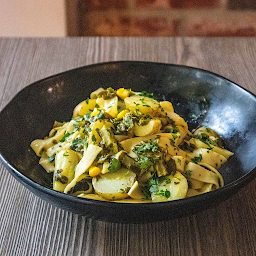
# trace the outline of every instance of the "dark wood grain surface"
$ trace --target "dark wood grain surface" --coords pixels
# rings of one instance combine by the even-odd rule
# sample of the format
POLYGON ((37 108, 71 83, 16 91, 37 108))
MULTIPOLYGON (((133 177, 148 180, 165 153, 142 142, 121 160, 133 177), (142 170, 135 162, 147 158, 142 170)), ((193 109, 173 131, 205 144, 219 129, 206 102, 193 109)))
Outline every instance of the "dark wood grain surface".
MULTIPOLYGON (((191 255, 201 256, 210 255, 226 255, 233 256, 256 255, 256 179, 231 198, 215 207, 189 217, 163 222, 144 224, 119 224, 107 223, 93 220, 64 211, 49 204, 34 195, 15 180, 0 163, 0 255, 36 255, 40 256, 85 255, 91 256, 98 255, 111 256, 120 255, 135 256, 144 255, 154 256, 171 255, 176 256, 191 255)), ((0 110, 24 87, 35 81, 54 74, 84 65, 106 61, 125 60, 131 60, 152 61, 187 65, 206 69, 224 76, 256 94, 256 38, 123 38, 89 38, 0 38, 0 110)))

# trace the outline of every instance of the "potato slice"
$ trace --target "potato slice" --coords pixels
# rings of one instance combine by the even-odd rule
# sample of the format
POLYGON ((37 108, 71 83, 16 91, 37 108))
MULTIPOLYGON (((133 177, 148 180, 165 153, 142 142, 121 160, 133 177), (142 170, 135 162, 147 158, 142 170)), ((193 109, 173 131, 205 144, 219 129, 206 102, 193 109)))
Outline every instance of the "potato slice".
POLYGON ((89 111, 94 109, 96 104, 96 99, 88 99, 78 104, 75 108, 73 112, 73 118, 74 118, 80 115, 83 116, 89 112, 89 111))
POLYGON ((133 152, 132 151, 133 147, 138 144, 142 142, 143 141, 153 140, 157 138, 157 135, 148 135, 150 136, 140 137, 136 137, 129 139, 121 141, 120 143, 123 148, 128 154, 130 156, 134 158, 136 158, 136 154, 133 152))
POLYGON ((143 114, 148 114, 152 116, 153 116, 157 115, 160 109, 160 103, 157 101, 151 98, 146 97, 137 95, 129 97, 128 97, 124 99, 126 106, 126 108, 130 110, 131 111, 137 111, 137 110, 143 114))
POLYGON ((158 119, 151 119, 148 124, 144 125, 139 125, 135 123, 134 130, 134 134, 137 136, 146 136, 151 134, 158 133, 160 131, 162 124, 161 126, 161 121, 158 119))
POLYGON ((117 106, 118 108, 118 97, 112 97, 114 98, 104 100, 103 98, 97 98, 96 102, 102 110, 103 109, 105 109, 103 110, 114 118, 117 117, 118 111, 117 106))
POLYGON ((188 186, 187 179, 179 172, 177 170, 174 176, 170 175, 166 176, 164 180, 160 183, 158 185, 158 191, 154 192, 151 194, 153 203, 154 202, 160 202, 176 200, 180 199, 185 198, 188 190, 188 186))
POLYGON ((163 101, 159 103, 161 104, 160 105, 163 110, 166 111, 174 112, 173 106, 171 102, 167 101, 163 101))
POLYGON ((91 93, 90 96, 91 99, 97 99, 99 93, 103 92, 104 90, 104 88, 100 88, 102 87, 99 88, 91 93))
POLYGON ((135 182, 136 174, 128 169, 122 168, 120 170, 114 173, 107 173, 93 178, 92 181, 93 186, 96 193, 106 199, 111 200, 116 200, 123 199, 129 197, 128 192, 135 182))

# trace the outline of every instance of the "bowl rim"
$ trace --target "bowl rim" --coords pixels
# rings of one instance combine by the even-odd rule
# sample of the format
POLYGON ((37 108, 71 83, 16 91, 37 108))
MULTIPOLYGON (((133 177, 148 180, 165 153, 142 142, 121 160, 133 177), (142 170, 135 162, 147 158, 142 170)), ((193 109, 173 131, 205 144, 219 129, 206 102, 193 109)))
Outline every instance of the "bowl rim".
MULTIPOLYGON (((0 159, 9 172, 17 179, 20 179, 31 187, 51 196, 67 200, 71 202, 75 202, 83 204, 94 205, 101 205, 105 207, 114 208, 132 207, 133 208, 165 208, 167 205, 177 207, 182 206, 187 202, 193 203, 201 201, 209 200, 211 198, 218 198, 222 194, 226 192, 241 188, 247 184, 251 181, 256 177, 256 167, 247 173, 237 179, 222 187, 216 190, 206 193, 187 198, 180 200, 176 200, 164 202, 136 203, 129 203, 125 202, 119 203, 108 201, 102 201, 93 199, 83 198, 78 197, 66 194, 43 186, 35 182, 23 174, 9 163, 7 159, 6 160, 0 151, 0 159)), ((196 67, 178 64, 156 62, 144 61, 110 61, 108 62, 101 62, 78 67, 67 70, 44 78, 27 85, 18 92, 5 106, 0 112, 0 114, 5 111, 14 100, 18 98, 19 94, 20 94, 26 90, 29 90, 31 86, 37 85, 45 81, 55 78, 84 69, 88 69, 101 66, 108 65, 123 65, 132 64, 143 65, 147 64, 151 65, 170 66, 178 68, 186 69, 190 69, 194 71, 199 71, 227 81, 236 87, 246 92, 256 100, 256 95, 247 89, 241 86, 229 79, 221 75, 215 73, 211 71, 196 67)))

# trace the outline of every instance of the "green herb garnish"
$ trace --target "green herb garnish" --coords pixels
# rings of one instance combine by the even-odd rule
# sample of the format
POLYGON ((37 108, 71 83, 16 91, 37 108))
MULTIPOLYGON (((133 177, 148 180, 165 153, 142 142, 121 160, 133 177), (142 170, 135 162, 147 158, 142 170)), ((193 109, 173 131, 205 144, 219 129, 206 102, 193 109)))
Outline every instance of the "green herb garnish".
POLYGON ((80 130, 80 126, 77 124, 73 124, 73 132, 79 131, 80 130))
POLYGON ((197 164, 199 162, 201 162, 202 158, 202 154, 198 154, 200 155, 197 157, 192 158, 191 161, 197 164))
POLYGON ((55 155, 53 155, 49 157, 48 160, 48 161, 52 163, 53 162, 55 161, 55 155))
POLYGON ((92 141, 95 142, 96 142, 96 138, 94 134, 92 136, 92 141))
POLYGON ((65 142, 66 140, 72 133, 70 133, 66 131, 65 130, 64 135, 60 140, 60 142, 65 142))
POLYGON ((142 96, 150 98, 154 98, 153 93, 148 93, 147 91, 143 91, 138 95, 141 96, 142 96))
POLYGON ((85 137, 85 139, 77 138, 72 141, 72 146, 71 144, 70 149, 76 151, 80 151, 82 150, 84 145, 87 140, 85 137))
POLYGON ((118 171, 121 167, 121 164, 119 160, 115 158, 114 157, 112 161, 111 161, 108 170, 109 168, 110 173, 114 173, 118 171))

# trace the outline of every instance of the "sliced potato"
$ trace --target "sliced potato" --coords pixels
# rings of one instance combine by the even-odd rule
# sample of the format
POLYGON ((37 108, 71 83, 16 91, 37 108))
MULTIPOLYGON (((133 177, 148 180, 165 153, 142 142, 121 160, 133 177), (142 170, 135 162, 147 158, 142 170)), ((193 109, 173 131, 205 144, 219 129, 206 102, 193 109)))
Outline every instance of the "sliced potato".
POLYGON ((134 134, 137 136, 146 136, 151 134, 158 133, 160 131, 162 124, 161 126, 161 121, 158 119, 151 119, 148 124, 144 125, 139 125, 135 123, 134 130, 134 134))
POLYGON ((91 99, 97 99, 97 95, 105 90, 106 89, 99 87, 101 88, 99 88, 91 93, 90 96, 91 99))
POLYGON ((187 193, 188 187, 187 179, 179 172, 177 171, 174 176, 172 180, 171 179, 170 190, 170 196, 169 200, 175 200, 185 198, 187 193))
POLYGON ((126 105, 127 106, 125 107, 131 111, 135 111, 137 110, 143 114, 148 114, 152 116, 153 116, 157 115, 160 109, 160 103, 157 101, 151 98, 146 97, 137 95, 133 95, 135 96, 131 96, 124 99, 126 105))
POLYGON ((80 115, 83 116, 89 112, 89 111, 94 109, 96 104, 96 99, 88 99, 78 104, 75 108, 73 112, 73 118, 74 118, 80 115))
POLYGON ((165 177, 165 178, 162 182, 158 184, 158 191, 151 193, 152 201, 155 202, 160 202, 176 200, 180 199, 185 198, 188 190, 188 185, 187 180, 181 173, 177 171, 173 177, 173 175, 169 175, 165 177))
POLYGON ((120 170, 114 173, 107 173, 93 178, 92 181, 93 186, 96 193, 106 199, 111 200, 116 200, 123 199, 129 197, 128 192, 135 182, 136 174, 128 169, 122 168, 120 170))
POLYGON ((114 118, 117 117, 118 112, 117 107, 118 109, 118 97, 112 97, 114 98, 104 100, 103 98, 97 98, 96 102, 102 110, 103 109, 105 109, 103 110, 114 118))
POLYGON ((163 101, 159 103, 161 104, 160 105, 163 110, 166 111, 174 112, 173 106, 171 102, 167 101, 163 101))
POLYGON ((140 137, 135 137, 130 139, 124 140, 120 142, 121 145, 124 149, 131 157, 135 158, 136 156, 137 155, 133 152, 132 151, 133 147, 142 142, 143 141, 153 140, 157 138, 157 135, 148 135, 150 136, 140 137))

